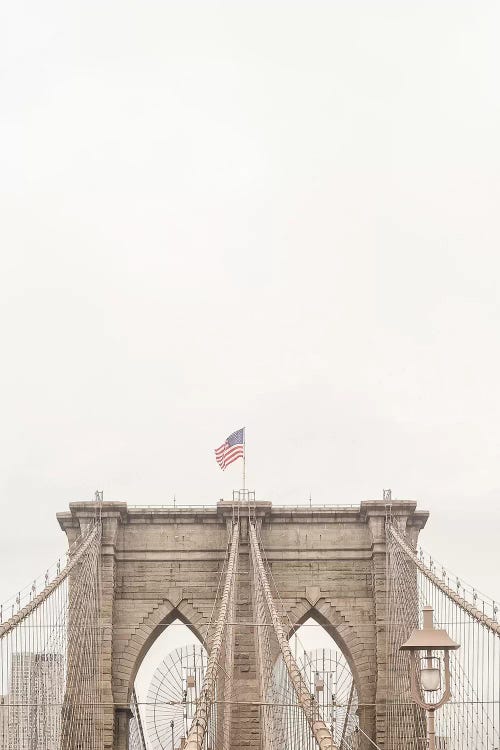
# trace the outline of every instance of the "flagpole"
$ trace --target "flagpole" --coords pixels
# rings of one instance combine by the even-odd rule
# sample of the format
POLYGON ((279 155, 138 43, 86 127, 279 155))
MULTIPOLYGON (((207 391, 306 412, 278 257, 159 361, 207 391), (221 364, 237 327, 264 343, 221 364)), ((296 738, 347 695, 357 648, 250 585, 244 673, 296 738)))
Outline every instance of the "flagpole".
POLYGON ((244 449, 243 454, 243 490, 245 490, 246 472, 246 443, 245 432, 245 428, 243 428, 243 445, 244 449))

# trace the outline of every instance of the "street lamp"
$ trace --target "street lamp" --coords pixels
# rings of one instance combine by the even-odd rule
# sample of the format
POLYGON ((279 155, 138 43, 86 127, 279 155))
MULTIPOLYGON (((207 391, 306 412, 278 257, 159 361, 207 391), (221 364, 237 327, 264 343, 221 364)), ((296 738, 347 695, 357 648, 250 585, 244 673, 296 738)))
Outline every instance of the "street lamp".
POLYGON ((461 646, 452 640, 445 630, 435 629, 433 622, 433 608, 427 605, 423 610, 423 629, 414 630, 408 640, 399 649, 403 651, 410 651, 413 656, 410 671, 412 697, 416 704, 427 711, 427 726, 429 750, 435 750, 435 731, 434 714, 436 710, 449 700, 451 696, 449 654, 450 650, 457 650, 461 646), (444 691, 442 687, 442 673, 444 669, 444 691), (443 658, 432 652, 443 652, 443 658))

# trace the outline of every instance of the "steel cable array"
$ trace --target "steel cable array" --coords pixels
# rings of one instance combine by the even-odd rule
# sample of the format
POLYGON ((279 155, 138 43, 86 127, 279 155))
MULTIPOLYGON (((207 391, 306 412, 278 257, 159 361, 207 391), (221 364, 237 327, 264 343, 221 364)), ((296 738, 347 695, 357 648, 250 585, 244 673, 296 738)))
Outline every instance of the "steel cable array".
POLYGON ((59 563, 54 570, 46 573, 40 593, 36 593, 40 582, 35 581, 30 589, 18 594, 14 600, 1 608, 0 612, 10 614, 9 619, 0 625, 0 748, 10 750, 101 750, 103 743, 102 703, 100 694, 101 650, 101 636, 99 620, 101 526, 97 518, 69 550, 67 563, 63 568, 59 563))
POLYGON ((232 529, 231 540, 225 580, 213 636, 210 640, 210 650, 201 693, 193 720, 184 745, 184 750, 201 750, 206 747, 212 750, 229 750, 229 719, 223 707, 230 707, 232 701, 233 639, 233 630, 229 614, 234 612, 234 600, 236 592, 236 581, 239 535, 239 524, 235 522, 232 529), (222 697, 220 710, 217 701, 217 689, 222 697), (222 725, 222 731, 217 731, 217 725, 222 725), (226 715, 221 717, 220 712, 226 715))
MULTIPOLYGON (((351 673, 350 684, 353 689, 352 695, 344 696, 345 702, 340 702, 331 695, 326 696, 316 693, 317 707, 323 720, 329 725, 334 744, 341 750, 356 750, 360 747, 380 750, 379 746, 367 735, 359 724, 359 720, 356 713, 357 697, 351 673), (336 721, 338 711, 343 712, 345 721, 340 733, 336 721), (355 724, 355 732, 349 731, 355 724)), ((279 716, 289 725, 294 727, 291 734, 296 733, 296 739, 282 734, 290 744, 294 740, 297 748, 317 748, 316 740, 305 729, 301 732, 296 729, 296 722, 302 725, 306 719, 302 711, 296 712, 296 694, 284 661, 279 656, 274 666, 274 703, 267 703, 263 709, 274 716, 274 724, 279 716), (285 708, 290 712, 288 718, 284 718, 285 708)), ((270 564, 267 558, 260 527, 256 523, 255 511, 253 517, 255 530, 264 568, 273 592, 276 608, 283 620, 286 629, 289 633, 294 632, 296 628, 288 615, 270 564)), ((305 651, 302 645, 303 654, 299 662, 300 671, 310 688, 311 696, 315 693, 314 678, 322 672, 317 668, 316 654, 305 651)), ((269 619, 264 625, 261 637, 265 637, 266 629, 273 626, 269 619)), ((295 638, 300 641, 295 631, 295 638)))
POLYGON ((257 627, 258 643, 259 669, 261 685, 261 699, 263 706, 263 724, 264 750, 273 750, 280 747, 299 748, 318 747, 322 750, 337 750, 329 729, 321 716, 316 699, 292 654, 285 631, 275 605, 259 546, 255 525, 251 523, 249 527, 250 544, 253 576, 254 600, 264 618, 269 617, 273 629, 263 626, 257 627), (269 673, 273 653, 282 660, 292 689, 287 691, 293 700, 281 706, 277 700, 276 687, 269 673), (273 634, 274 643, 270 642, 270 630, 273 634))
MULTIPOLYGON (((66 565, 59 564, 0 608, 0 750, 103 750, 103 704, 101 694, 100 573, 101 525, 97 515, 69 551, 66 565)), ((412 701, 409 683, 410 657, 399 649, 414 628, 421 627, 421 612, 423 605, 432 605, 436 627, 444 628, 462 647, 451 655, 451 700, 436 713, 437 743, 438 750, 497 750, 500 746, 500 630, 497 603, 482 596, 420 550, 416 550, 388 515, 386 528, 387 550, 387 750, 423 750, 427 747, 425 717, 412 701)), ((310 653, 297 662, 292 655, 287 636, 294 628, 279 607, 279 593, 257 532, 255 517, 249 527, 253 616, 251 626, 255 627, 260 719, 263 750, 338 750, 377 746, 363 734, 356 717, 357 695, 348 675, 336 679, 336 698, 326 681, 325 693, 316 692, 316 677, 332 673, 332 667, 318 666, 330 658, 324 652, 310 653)), ((170 748, 183 741, 185 750, 230 750, 232 707, 242 699, 233 692, 234 635, 240 519, 232 518, 229 542, 204 642, 208 650, 186 662, 188 672, 182 676, 182 695, 171 695, 172 709, 183 714, 174 738, 160 747, 170 748), (195 685, 185 685, 188 673, 195 685)), ((135 696, 131 731, 134 747, 144 750, 147 742, 135 696)))
POLYGON ((389 519, 387 525, 387 573, 389 584, 387 600, 387 637, 389 685, 387 707, 389 750, 423 750, 427 747, 425 717, 412 701, 409 686, 410 658, 407 652, 400 652, 399 648, 414 628, 422 627, 421 613, 423 605, 433 606, 435 627, 446 629, 451 638, 462 647, 451 655, 451 700, 436 712, 437 750, 497 750, 500 746, 500 624, 496 621, 498 608, 495 602, 480 595, 422 551, 418 552, 395 524, 389 519))
MULTIPOLYGON (((176 649, 167 654, 155 670, 148 690, 145 711, 145 725, 149 750, 169 750, 180 747, 188 732, 195 714, 197 705, 201 697, 207 665, 207 652, 201 644, 190 644, 176 649)), ((132 727, 130 733, 129 750, 144 750, 138 741, 136 728, 132 727)))

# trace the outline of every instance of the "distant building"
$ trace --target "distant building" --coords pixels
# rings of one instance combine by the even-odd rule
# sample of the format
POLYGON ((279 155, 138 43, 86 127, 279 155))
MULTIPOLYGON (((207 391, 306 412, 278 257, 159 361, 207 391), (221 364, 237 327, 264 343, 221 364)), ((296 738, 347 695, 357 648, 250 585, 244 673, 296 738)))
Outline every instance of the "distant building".
POLYGON ((64 658, 62 654, 50 653, 28 653, 26 654, 13 654, 10 677, 10 686, 8 720, 8 750, 58 750, 60 742, 62 701, 64 696, 64 658))

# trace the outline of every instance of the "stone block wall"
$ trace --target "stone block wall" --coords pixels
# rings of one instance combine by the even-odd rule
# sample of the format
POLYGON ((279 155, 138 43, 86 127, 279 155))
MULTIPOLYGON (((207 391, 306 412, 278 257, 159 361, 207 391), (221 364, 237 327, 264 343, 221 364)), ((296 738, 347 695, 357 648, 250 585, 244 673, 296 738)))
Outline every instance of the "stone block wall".
MULTIPOLYGON (((103 526, 102 565, 103 695, 108 707, 105 714, 105 750, 127 750, 129 703, 135 675, 146 652, 168 623, 179 617, 203 640, 213 607, 228 542, 228 529, 235 510, 232 502, 221 502, 209 508, 170 509, 130 508, 124 503, 104 503, 102 508, 103 526)), ((355 507, 286 508, 261 502, 255 506, 267 559, 280 597, 279 606, 289 619, 290 633, 310 616, 316 619, 340 646, 352 669, 360 701, 360 717, 363 728, 383 749, 385 738, 385 691, 386 687, 385 622, 386 579, 384 522, 387 508, 384 502, 366 501, 355 507)), ((235 675, 240 699, 256 700, 255 649, 247 628, 236 631, 235 675)), ((232 738, 238 747, 258 748, 258 714, 233 711, 232 738)), ((391 513, 415 540, 428 515, 417 511, 415 502, 392 501, 391 513)), ((94 503, 72 503, 69 512, 58 514, 59 522, 70 538, 95 515, 94 503)), ((240 572, 249 570, 247 539, 248 508, 242 505, 238 508, 241 518, 240 572)), ((250 588, 240 574, 237 615, 241 622, 251 616, 250 588)))

